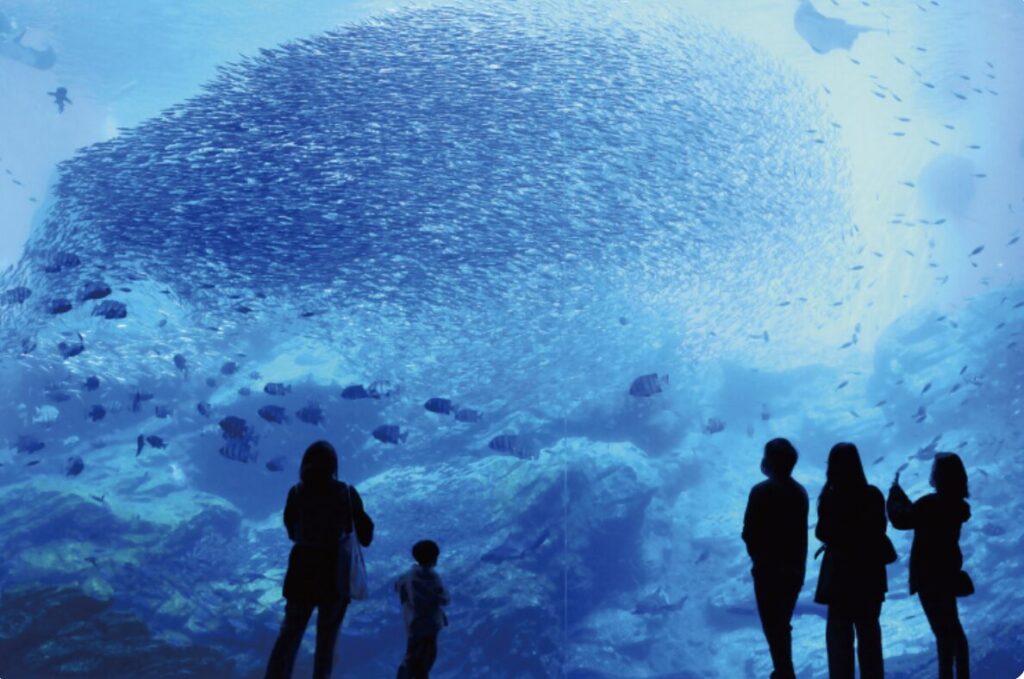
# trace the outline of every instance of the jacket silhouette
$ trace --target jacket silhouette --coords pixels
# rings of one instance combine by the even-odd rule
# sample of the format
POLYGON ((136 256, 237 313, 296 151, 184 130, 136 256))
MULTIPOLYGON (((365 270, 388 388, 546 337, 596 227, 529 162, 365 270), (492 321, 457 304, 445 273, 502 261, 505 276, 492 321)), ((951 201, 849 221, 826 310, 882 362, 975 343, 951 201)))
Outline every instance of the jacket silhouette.
POLYGON ((750 492, 744 518, 742 537, 751 560, 755 594, 759 614, 773 664, 772 679, 791 679, 795 676, 792 659, 791 619, 805 576, 809 504, 806 490, 789 476, 797 460, 797 452, 788 440, 780 438, 767 442, 760 468, 768 479, 755 485, 750 492))
POLYGON ((826 475, 826 484, 819 499, 816 537, 824 543, 824 554, 814 601, 827 605, 826 638, 830 679, 855 679, 854 641, 856 637, 856 656, 862 679, 881 679, 884 675, 880 618, 881 608, 887 588, 886 561, 890 544, 886 535, 885 499, 880 490, 867 482, 856 446, 850 443, 838 443, 830 451, 826 475))
POLYGON ((888 501, 889 516, 895 528, 914 531, 910 562, 910 593, 917 593, 936 640, 939 679, 953 679, 955 668, 958 679, 969 679, 969 651, 967 639, 959 619, 957 596, 964 596, 974 591, 967 574, 961 572, 963 559, 959 544, 962 525, 971 517, 970 508, 965 499, 969 496, 966 471, 960 458, 954 453, 936 453, 931 474, 931 483, 936 491, 912 503, 899 485, 898 474, 890 490, 888 501))
POLYGON ((348 563, 339 563, 340 539, 342 535, 354 531, 359 542, 365 547, 372 543, 374 524, 364 509, 362 500, 355 488, 337 480, 337 453, 328 441, 317 441, 308 447, 303 457, 300 472, 301 481, 289 490, 284 511, 284 525, 293 543, 283 587, 286 602, 284 618, 268 662, 265 679, 289 679, 304 634, 313 611, 317 608, 316 639, 313 675, 315 679, 327 679, 332 673, 335 643, 350 600, 348 563))

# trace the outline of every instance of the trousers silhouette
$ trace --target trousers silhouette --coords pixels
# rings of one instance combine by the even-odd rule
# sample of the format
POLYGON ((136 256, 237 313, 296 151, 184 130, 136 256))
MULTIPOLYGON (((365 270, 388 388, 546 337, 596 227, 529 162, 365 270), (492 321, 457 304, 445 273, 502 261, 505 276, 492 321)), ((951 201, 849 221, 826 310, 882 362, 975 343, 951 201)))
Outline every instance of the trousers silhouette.
POLYGON ((277 640, 272 651, 264 679, 290 679, 298 650, 314 608, 318 608, 316 628, 316 643, 313 675, 314 679, 328 679, 332 672, 335 643, 348 605, 348 600, 339 598, 329 602, 315 603, 291 599, 286 602, 285 615, 277 640))
POLYGON ((956 598, 952 592, 935 592, 919 591, 920 602, 936 639, 938 657, 939 679, 953 679, 955 666, 957 679, 969 679, 968 643, 959 619, 956 598))
POLYGON ((402 665, 398 668, 397 679, 429 679, 429 673, 432 668, 437 656, 437 635, 408 638, 406 652, 402 665))
POLYGON ((828 607, 826 630, 826 638, 830 679, 855 679, 854 638, 856 633, 856 655, 860 670, 860 679, 882 679, 884 673, 881 632, 879 620, 882 602, 878 601, 859 602, 858 601, 832 603, 828 607))
POLYGON ((754 578, 755 597, 759 615, 774 667, 770 679, 794 679, 795 673, 792 658, 791 620, 802 584, 801 578, 793 576, 756 574, 754 578))

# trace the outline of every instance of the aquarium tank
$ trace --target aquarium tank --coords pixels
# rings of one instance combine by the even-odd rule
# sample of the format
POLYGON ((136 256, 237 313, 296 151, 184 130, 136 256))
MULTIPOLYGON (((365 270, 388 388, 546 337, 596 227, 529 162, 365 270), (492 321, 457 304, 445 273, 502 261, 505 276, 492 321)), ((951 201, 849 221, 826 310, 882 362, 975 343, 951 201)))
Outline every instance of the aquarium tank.
MULTIPOLYGON (((442 549, 436 570, 451 595, 433 677, 763 678, 772 671, 741 531, 766 441, 785 436, 800 454, 793 476, 809 493, 807 574, 791 624, 797 677, 827 678, 826 607, 813 601, 821 563, 814 531, 829 449, 840 440, 857 444, 868 481, 886 494, 896 473, 911 499, 926 494, 935 453, 957 452, 968 470, 971 513, 959 541, 977 592, 958 601, 975 676, 1015 678, 1024 670, 1024 184, 1024 4, 1017 0, 593 0, 499 0, 495 2, 0 0, 0 677, 262 677, 283 619, 282 585, 292 544, 281 519, 307 446, 326 439, 338 450, 338 478, 356 487, 377 529, 365 556, 369 597, 350 603, 336 647, 335 677, 393 677, 407 642, 395 580, 412 566, 411 545, 430 538, 442 549)), ((907 579, 912 533, 887 527, 896 551, 880 619, 887 677, 937 676, 935 638, 907 579)), ((312 672, 315 616, 296 658, 295 677, 312 672)))

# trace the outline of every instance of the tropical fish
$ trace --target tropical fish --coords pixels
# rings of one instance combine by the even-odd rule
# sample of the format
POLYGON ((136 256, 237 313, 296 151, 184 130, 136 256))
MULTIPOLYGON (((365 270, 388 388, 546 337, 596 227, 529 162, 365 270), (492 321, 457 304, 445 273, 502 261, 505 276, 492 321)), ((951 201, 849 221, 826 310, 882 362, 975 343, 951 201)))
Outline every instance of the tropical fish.
POLYGON ((153 399, 154 395, 151 393, 137 391, 133 397, 132 408, 132 412, 139 412, 142 403, 153 399))
POLYGON ((187 374, 188 369, 188 365, 187 360, 185 356, 179 353, 178 353, 173 356, 173 362, 177 370, 187 374))
POLYGON ((275 405, 269 405, 259 408, 258 413, 261 418, 269 422, 279 424, 284 423, 287 419, 286 412, 283 407, 275 405))
POLYGON ((238 369, 238 365, 233 361, 228 361, 223 364, 220 369, 220 374, 227 376, 232 375, 236 373, 238 369))
POLYGON ((437 397, 433 397, 424 402, 424 408, 429 411, 440 414, 451 414, 453 410, 453 405, 450 399, 437 397))
POLYGON ((89 281, 84 284, 82 289, 79 294, 80 301, 93 300, 97 300, 109 296, 112 292, 111 288, 106 284, 100 281, 89 281))
POLYGON ((100 316, 109 320, 122 319, 127 316, 126 304, 113 300, 104 300, 92 310, 92 316, 100 316))
POLYGON ((137 447, 136 457, 138 457, 142 451, 145 445, 145 437, 143 434, 139 434, 136 439, 137 447))
POLYGON ((34 453, 45 448, 45 444, 32 435, 19 435, 15 446, 19 453, 34 453))
POLYGON ((459 408, 455 410, 455 419, 460 422, 469 423, 477 422, 481 420, 483 416, 481 412, 470 408, 459 408))
POLYGON ((170 416, 172 411, 169 406, 163 405, 156 405, 154 409, 154 413, 156 417, 162 419, 166 418, 170 416))
POLYGON ((503 434, 493 437, 488 444, 488 448, 495 451, 509 453, 522 458, 527 457, 529 452, 527 447, 517 434, 503 434))
POLYGON ((32 294, 32 290, 24 286, 20 286, 5 291, 0 299, 6 304, 23 304, 32 294))
POLYGON ((286 462, 286 456, 280 455, 273 458, 267 462, 265 466, 268 470, 276 472, 283 471, 285 462, 286 462))
POLYGON ((319 404, 314 403, 310 403, 295 413, 297 420, 308 424, 317 425, 324 421, 324 413, 319 404))
POLYGON ((70 301, 64 298, 56 298, 48 301, 46 307, 46 312, 52 315, 57 315, 65 313, 72 309, 72 305, 70 301))
POLYGON ((629 395, 637 397, 649 397, 662 392, 661 384, 668 384, 668 375, 660 377, 657 373, 652 373, 639 376, 633 380, 629 389, 629 395))
POLYGON ((391 424, 387 424, 376 427, 371 434, 374 438, 383 443, 397 444, 406 440, 408 435, 407 431, 401 433, 399 425, 391 424))
POLYGON ((96 405, 90 406, 90 408, 87 414, 88 418, 95 422, 99 421, 105 418, 106 412, 105 408, 101 405, 96 405))
POLYGON ((154 448, 162 449, 166 448, 167 444, 161 437, 154 435, 149 435, 144 438, 147 444, 154 448))
POLYGON ((64 473, 68 476, 76 476, 82 472, 84 468, 84 460, 79 456, 75 455, 68 458, 64 467, 64 473))
POLYGON ((361 385, 351 385, 344 388, 341 393, 341 398, 348 400, 353 400, 370 398, 369 392, 361 385))
POLYGON ((249 433, 249 429, 245 420, 236 416, 230 415, 220 420, 219 425, 225 436, 232 438, 244 438, 249 433))
POLYGON ((84 389, 88 391, 92 391, 96 390, 100 386, 100 382, 97 376, 89 376, 85 381, 83 385, 84 389))
POLYGON ((282 396, 291 392, 291 386, 278 382, 270 382, 265 385, 263 391, 269 395, 282 396))
POLYGON ((703 427, 703 432, 706 434, 714 434, 723 431, 726 427, 726 423, 720 419, 712 416, 703 427))
POLYGON ((201 402, 197 404, 196 408, 199 413, 205 417, 209 417, 211 414, 211 407, 209 403, 205 402, 201 402))
POLYGON ((80 354, 84 351, 85 347, 84 342, 84 337, 78 332, 78 341, 61 341, 58 345, 58 349, 63 358, 66 359, 71 358, 80 354))

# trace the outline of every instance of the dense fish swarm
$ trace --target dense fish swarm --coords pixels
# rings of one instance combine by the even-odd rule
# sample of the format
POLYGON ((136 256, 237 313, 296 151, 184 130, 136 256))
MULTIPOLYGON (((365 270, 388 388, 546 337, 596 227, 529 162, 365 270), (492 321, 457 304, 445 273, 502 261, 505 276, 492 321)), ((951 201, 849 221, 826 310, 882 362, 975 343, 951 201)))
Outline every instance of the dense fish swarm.
MULTIPOLYGON (((839 297, 843 287, 829 262, 848 246, 849 216, 834 187, 842 184, 842 167, 802 132, 807 126, 828 127, 804 86, 744 43, 682 20, 631 31, 582 12, 569 24, 506 8, 484 12, 450 8, 410 11, 266 50, 223 69, 202 94, 107 142, 94 145, 63 165, 48 219, 35 234, 20 265, 3 283, 14 303, 0 308, 9 353, 18 353, 27 327, 39 332, 49 317, 30 320, 31 300, 15 286, 50 288, 42 298, 107 293, 107 287, 147 280, 193 314, 177 343, 200 342, 199 329, 299 333, 345 350, 346 367, 377 375, 402 357, 401 380, 467 386, 482 379, 519 381, 515 392, 554 398, 575 378, 618 380, 647 354, 651 336, 699 353, 731 330, 737 337, 771 313, 767 289, 787 298, 806 281, 839 297), (82 263, 44 274, 55 250, 73 254, 82 263), (592 333, 607 333, 598 356, 592 333)), ((131 322, 138 312, 129 294, 93 312, 131 322)), ((159 337, 174 348, 172 324, 159 337)), ((96 343, 89 362, 106 360, 96 343)))

